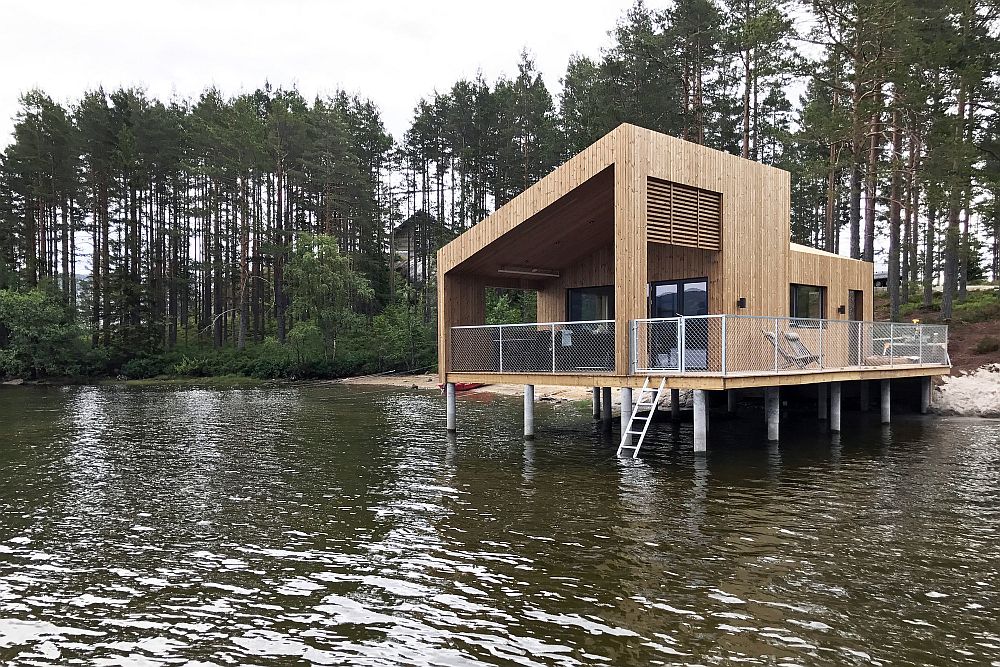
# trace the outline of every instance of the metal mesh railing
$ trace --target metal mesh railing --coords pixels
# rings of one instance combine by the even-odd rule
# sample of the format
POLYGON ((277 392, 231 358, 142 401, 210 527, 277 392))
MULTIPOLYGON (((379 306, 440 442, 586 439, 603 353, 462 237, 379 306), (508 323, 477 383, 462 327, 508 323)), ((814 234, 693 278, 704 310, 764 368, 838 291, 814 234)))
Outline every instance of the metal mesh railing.
POLYGON ((947 350, 947 326, 933 325, 730 315, 709 315, 661 319, 635 320, 631 323, 631 362, 634 373, 663 372, 727 375, 793 372, 910 365, 948 365, 950 361, 947 350))
POLYGON ((510 373, 572 373, 589 374, 610 373, 615 371, 615 322, 611 320, 595 321, 469 326, 460 326, 451 328, 450 351, 450 371, 455 372, 510 373))

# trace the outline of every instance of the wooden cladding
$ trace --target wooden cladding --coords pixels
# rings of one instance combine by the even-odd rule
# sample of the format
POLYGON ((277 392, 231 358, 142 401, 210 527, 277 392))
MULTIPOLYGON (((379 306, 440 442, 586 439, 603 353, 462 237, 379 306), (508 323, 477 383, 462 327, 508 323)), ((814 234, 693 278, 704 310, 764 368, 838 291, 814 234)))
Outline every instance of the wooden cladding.
POLYGON ((647 238, 652 242, 711 250, 721 250, 722 195, 716 192, 653 178, 647 176, 647 238))

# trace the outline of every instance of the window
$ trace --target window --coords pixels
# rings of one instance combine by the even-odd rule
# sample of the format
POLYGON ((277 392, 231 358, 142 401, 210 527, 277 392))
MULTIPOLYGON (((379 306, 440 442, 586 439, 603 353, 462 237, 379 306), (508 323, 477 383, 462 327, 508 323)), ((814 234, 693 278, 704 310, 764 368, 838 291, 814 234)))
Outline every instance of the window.
POLYGON ((825 317, 825 297, 826 287, 809 285, 791 284, 790 308, 790 315, 794 318, 806 318, 821 319, 825 317))
POLYGON ((704 315, 708 313, 707 287, 707 278, 695 278, 691 279, 651 283, 649 287, 650 305, 650 317, 657 318, 671 318, 679 316, 689 316, 704 315))
POLYGON ((567 289, 567 321, 581 321, 610 320, 614 319, 614 286, 602 286, 567 289))

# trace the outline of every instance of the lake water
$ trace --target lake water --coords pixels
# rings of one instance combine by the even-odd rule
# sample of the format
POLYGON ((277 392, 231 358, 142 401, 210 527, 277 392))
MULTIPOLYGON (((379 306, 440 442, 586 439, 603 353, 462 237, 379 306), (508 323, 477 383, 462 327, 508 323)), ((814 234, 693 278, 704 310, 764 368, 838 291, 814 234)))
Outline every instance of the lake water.
POLYGON ((326 385, 230 390, 104 387, 0 388, 0 665, 407 665, 885 664, 1000 664, 1000 421, 902 415, 884 429, 873 414, 845 413, 843 436, 824 434, 812 419, 783 423, 781 446, 766 445, 759 411, 744 421, 713 421, 707 458, 693 455, 689 425, 658 424, 641 461, 617 460, 613 440, 596 430, 585 405, 538 406, 536 441, 521 440, 520 398, 461 397, 459 404, 460 435, 450 441, 443 432, 444 400, 430 393, 326 385))

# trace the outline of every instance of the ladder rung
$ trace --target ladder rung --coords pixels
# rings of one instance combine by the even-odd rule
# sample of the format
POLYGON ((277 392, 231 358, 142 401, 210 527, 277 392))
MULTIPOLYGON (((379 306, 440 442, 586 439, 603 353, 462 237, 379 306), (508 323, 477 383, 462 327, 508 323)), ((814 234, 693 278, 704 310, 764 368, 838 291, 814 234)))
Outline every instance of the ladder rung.
POLYGON ((642 435, 643 431, 636 431, 628 430, 627 429, 626 434, 633 435, 642 435))

